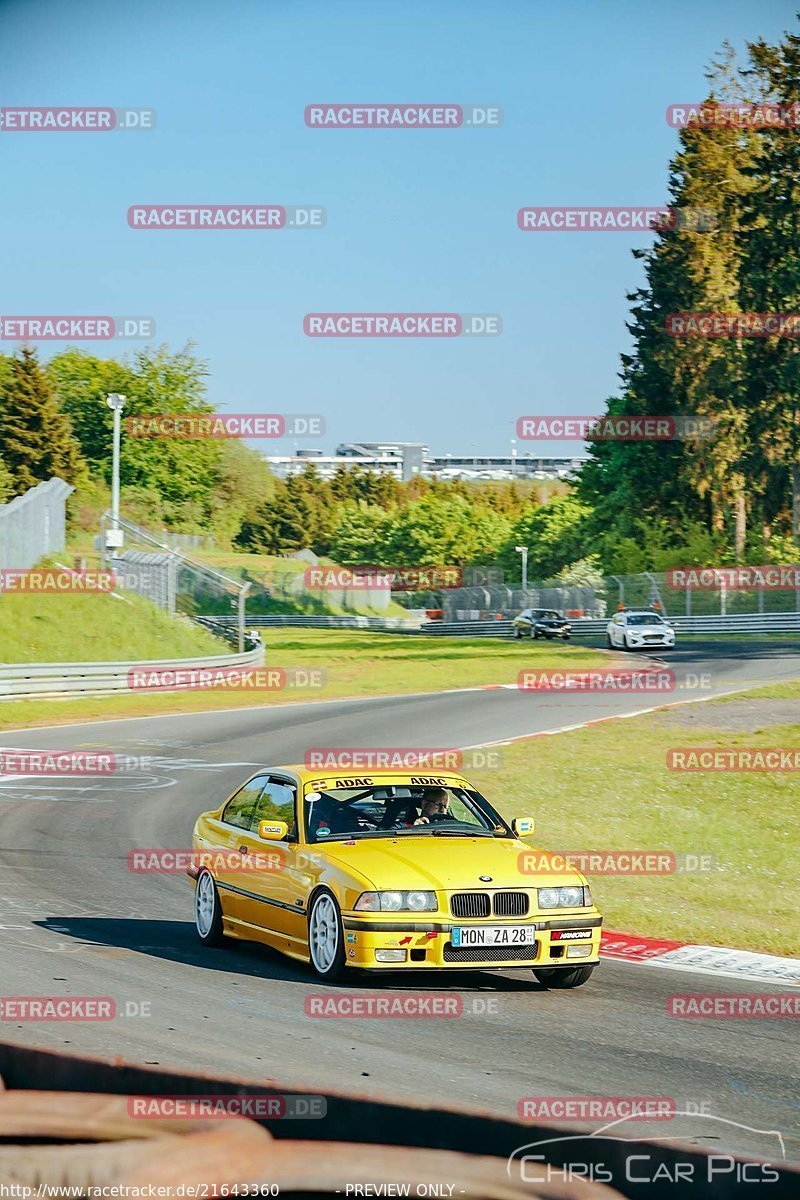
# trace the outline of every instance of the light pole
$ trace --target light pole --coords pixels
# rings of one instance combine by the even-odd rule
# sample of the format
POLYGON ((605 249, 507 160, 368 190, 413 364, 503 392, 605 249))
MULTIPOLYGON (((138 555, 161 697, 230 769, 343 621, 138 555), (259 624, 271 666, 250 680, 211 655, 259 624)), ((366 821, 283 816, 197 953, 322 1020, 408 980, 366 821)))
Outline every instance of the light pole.
POLYGON ((116 551, 123 545, 123 535, 119 525, 119 501, 120 481, 119 477, 120 459, 121 425, 121 412, 127 400, 127 396, 117 393, 112 393, 107 396, 107 405, 113 412, 113 437, 111 529, 107 531, 106 540, 107 548, 112 551, 112 558, 116 556, 116 551))
POLYGON ((512 438, 511 441, 511 475, 513 481, 516 475, 516 464, 517 446, 516 439, 512 438))
MULTIPOLYGON (((527 571, 528 549, 526 546, 516 546, 515 549, 517 553, 521 554, 522 562, 522 589, 524 593, 527 593, 528 584, 527 579, 527 571)), ((525 598, 527 599, 527 594, 525 598)))

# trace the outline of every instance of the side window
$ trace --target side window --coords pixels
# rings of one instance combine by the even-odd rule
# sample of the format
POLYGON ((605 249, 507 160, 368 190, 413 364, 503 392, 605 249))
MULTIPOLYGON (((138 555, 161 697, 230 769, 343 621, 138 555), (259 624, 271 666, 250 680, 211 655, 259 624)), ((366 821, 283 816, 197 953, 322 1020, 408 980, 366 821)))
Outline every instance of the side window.
POLYGON ((269 777, 265 775, 260 775, 251 780, 229 800, 222 814, 222 820, 227 823, 243 829, 250 829, 253 812, 256 803, 269 777))
POLYGON ((252 819, 252 830, 257 833, 259 821, 275 818, 286 822, 289 827, 288 841, 296 840, 295 810, 295 789, 290 784, 276 780, 269 780, 256 806, 252 819))

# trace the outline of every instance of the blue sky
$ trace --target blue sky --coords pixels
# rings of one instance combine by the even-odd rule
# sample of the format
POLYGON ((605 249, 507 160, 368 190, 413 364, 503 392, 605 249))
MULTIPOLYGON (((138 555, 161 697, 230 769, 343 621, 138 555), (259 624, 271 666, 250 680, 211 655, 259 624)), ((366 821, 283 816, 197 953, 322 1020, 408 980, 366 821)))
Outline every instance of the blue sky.
MULTIPOLYGON (((641 278, 629 250, 649 237, 624 233, 521 233, 515 215, 525 205, 649 205, 666 200, 667 163, 678 143, 663 114, 669 104, 703 98, 705 66, 724 40, 777 39, 794 21, 795 1, 677 0, 667 6, 640 0, 496 0, 383 0, 130 0, 0 0, 0 44, 3 48, 2 105, 139 105, 157 110, 157 130, 147 133, 2 133, 0 148, 6 185, 2 205, 3 314, 148 314, 156 320, 157 340, 177 349, 191 338, 210 366, 209 395, 218 408, 234 412, 320 412, 327 418, 326 449, 345 439, 425 441, 439 453, 507 452, 519 414, 596 413, 617 385, 619 352, 627 346, 625 295, 641 278), (328 210, 325 230, 268 232, 145 232, 127 228, 126 209, 136 203, 314 203, 328 210), (505 123, 495 130, 312 130, 303 124, 304 107, 317 102, 431 101, 501 105, 505 123), (312 311, 498 312, 504 321, 503 335, 490 339, 311 339, 303 334, 302 317, 312 311)), ((538 445, 543 452, 576 451, 578 443, 538 445)), ((290 443, 261 443, 270 452, 292 452, 290 443)), ((86 347, 107 355, 121 348, 98 342, 86 347)))

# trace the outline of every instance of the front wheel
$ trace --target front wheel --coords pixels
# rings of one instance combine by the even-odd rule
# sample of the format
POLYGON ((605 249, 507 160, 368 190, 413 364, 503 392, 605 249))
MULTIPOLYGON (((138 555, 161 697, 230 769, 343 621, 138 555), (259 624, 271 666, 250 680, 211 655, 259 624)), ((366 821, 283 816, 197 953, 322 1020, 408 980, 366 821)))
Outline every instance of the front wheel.
POLYGON ((595 968, 595 964, 578 966, 571 968, 561 968, 535 969, 533 973, 539 983, 549 989, 571 989, 581 986, 589 980, 595 968))
POLYGON ((609 633, 607 633, 606 636, 607 645, 609 649, 614 649, 614 644, 611 637, 609 633))
POLYGON ((523 635, 521 629, 515 626, 514 635, 517 640, 521 639, 523 635))
POLYGON ((217 889, 213 878, 209 871, 203 869, 198 876, 195 894, 195 923, 197 935, 203 944, 211 946, 221 946, 226 944, 223 931, 222 912, 217 889))
POLYGON ((345 969, 346 958, 343 929, 340 911, 332 893, 323 890, 314 899, 308 920, 309 952, 313 968, 319 978, 329 981, 340 979, 345 969))

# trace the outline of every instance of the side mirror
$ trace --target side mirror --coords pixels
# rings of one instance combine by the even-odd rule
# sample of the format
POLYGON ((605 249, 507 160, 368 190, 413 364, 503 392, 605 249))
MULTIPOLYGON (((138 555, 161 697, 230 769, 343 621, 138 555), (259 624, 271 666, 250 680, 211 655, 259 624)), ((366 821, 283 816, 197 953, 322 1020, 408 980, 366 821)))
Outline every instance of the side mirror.
POLYGON ((258 837, 264 840, 284 840, 288 835, 288 823, 278 820, 261 820, 258 826, 258 837))
POLYGON ((519 817, 513 819, 511 824, 512 830, 517 837, 523 837, 531 835, 534 831, 535 825, 535 819, 532 817, 519 817))

